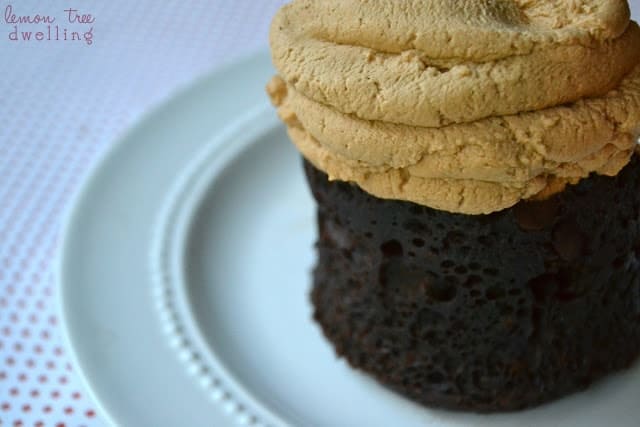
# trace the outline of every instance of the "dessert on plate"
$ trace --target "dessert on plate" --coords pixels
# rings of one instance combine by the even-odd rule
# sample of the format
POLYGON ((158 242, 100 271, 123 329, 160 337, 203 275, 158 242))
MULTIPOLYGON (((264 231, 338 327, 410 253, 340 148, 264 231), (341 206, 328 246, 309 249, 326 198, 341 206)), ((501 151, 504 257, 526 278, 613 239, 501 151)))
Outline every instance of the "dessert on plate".
POLYGON ((271 28, 272 58, 278 73, 266 88, 294 143, 303 156, 306 174, 318 208, 318 258, 313 277, 314 316, 339 356, 404 395, 428 406, 485 412, 515 410, 538 405, 585 388, 606 375, 629 367, 640 353, 640 161, 636 152, 640 120, 640 32, 624 0, 295 0, 278 11, 271 28))

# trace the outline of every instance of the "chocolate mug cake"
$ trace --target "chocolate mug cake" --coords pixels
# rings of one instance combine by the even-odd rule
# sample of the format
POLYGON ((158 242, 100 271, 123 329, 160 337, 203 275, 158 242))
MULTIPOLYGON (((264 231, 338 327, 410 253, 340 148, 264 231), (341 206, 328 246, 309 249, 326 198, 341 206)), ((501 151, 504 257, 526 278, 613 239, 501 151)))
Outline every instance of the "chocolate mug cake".
POLYGON ((629 367, 640 353, 640 164, 635 154, 640 123, 640 28, 631 20, 627 1, 618 0, 386 0, 295 0, 278 11, 271 28, 272 57, 278 73, 266 88, 294 143, 303 156, 306 174, 318 207, 318 261, 313 276, 314 316, 339 355, 386 385, 425 405, 484 412, 524 409, 581 390, 607 374, 629 367))

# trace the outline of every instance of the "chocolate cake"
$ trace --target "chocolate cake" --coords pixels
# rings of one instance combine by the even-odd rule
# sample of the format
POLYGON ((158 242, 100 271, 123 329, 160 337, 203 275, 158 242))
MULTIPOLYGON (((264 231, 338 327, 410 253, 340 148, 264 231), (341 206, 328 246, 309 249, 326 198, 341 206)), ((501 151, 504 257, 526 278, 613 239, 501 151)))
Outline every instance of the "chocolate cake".
POLYGON ((370 373, 381 382, 422 403, 433 406, 487 412, 530 407, 582 389, 606 374, 628 367, 640 352, 640 163, 635 159, 616 177, 593 176, 547 200, 539 202, 522 202, 507 210, 480 216, 453 214, 402 201, 381 200, 346 182, 329 182, 326 175, 305 161, 305 170, 318 207, 318 262, 314 272, 313 300, 316 319, 340 356, 345 357, 352 366, 370 373))
POLYGON ((278 10, 269 33, 276 74, 266 88, 292 141, 305 159, 305 168, 318 208, 318 258, 313 277, 312 299, 316 319, 338 355, 386 385, 427 406, 483 412, 510 411, 534 406, 583 389, 607 374, 628 367, 640 352, 640 167, 637 138, 640 131, 640 27, 632 20, 625 0, 322 0, 295 0, 278 10))

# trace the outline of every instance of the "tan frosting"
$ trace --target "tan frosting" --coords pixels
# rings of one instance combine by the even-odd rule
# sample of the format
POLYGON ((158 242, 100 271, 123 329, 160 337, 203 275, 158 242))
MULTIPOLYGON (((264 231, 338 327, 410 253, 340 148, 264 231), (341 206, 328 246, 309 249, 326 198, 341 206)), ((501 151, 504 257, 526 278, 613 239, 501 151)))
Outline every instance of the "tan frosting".
POLYGON ((317 1, 297 0, 281 9, 274 20, 271 35, 274 62, 280 73, 267 88, 296 145, 305 156, 334 179, 353 181, 377 197, 408 200, 443 210, 471 214, 488 213, 511 206, 524 198, 547 196, 594 172, 613 176, 629 161, 640 119, 640 28, 629 20, 627 1, 564 0, 552 1, 520 0, 331 0, 317 1))
POLYGON ((635 24, 628 26, 629 13, 626 2, 617 0, 582 1, 568 0, 547 1, 479 0, 406 0, 380 1, 342 0, 298 0, 281 9, 274 19, 271 36, 273 60, 281 75, 299 91, 316 101, 361 118, 430 127, 477 120, 485 117, 534 110, 572 101, 588 96, 602 95, 616 86, 637 62, 640 45, 640 31, 635 24))

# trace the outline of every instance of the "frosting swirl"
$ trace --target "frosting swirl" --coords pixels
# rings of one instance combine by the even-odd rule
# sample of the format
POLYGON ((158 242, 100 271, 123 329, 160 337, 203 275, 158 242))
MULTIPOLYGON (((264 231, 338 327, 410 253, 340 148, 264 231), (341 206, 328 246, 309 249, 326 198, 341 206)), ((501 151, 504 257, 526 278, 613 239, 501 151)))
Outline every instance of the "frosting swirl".
POLYGON ((272 23, 271 40, 273 59, 279 74, 267 88, 301 153, 335 179, 353 181, 377 197, 407 200, 444 210, 469 214, 487 213, 506 208, 525 198, 549 196, 593 172, 614 176, 629 160, 635 145, 634 135, 640 123, 640 28, 630 20, 627 1, 563 0, 546 1, 524 0, 327 0, 323 1, 296 0, 280 10, 272 23))

